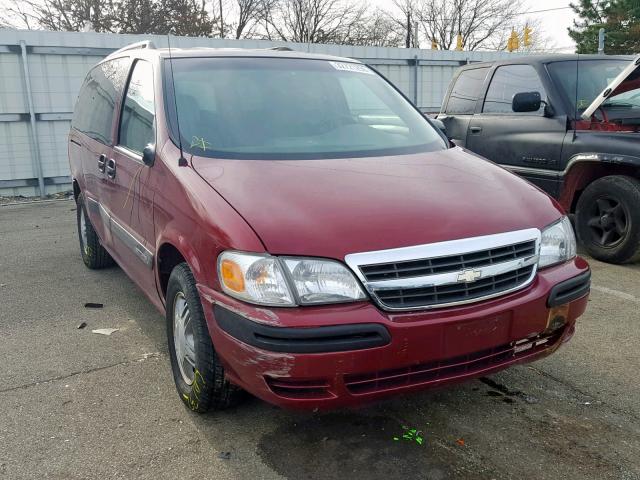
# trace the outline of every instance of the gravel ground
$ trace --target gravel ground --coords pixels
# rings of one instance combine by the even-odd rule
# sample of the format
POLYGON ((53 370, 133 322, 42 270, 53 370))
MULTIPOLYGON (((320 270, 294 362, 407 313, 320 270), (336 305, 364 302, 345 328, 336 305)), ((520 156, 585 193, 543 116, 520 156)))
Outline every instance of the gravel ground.
POLYGON ((0 207, 0 479, 44 478, 67 479, 94 478, 205 479, 250 478, 329 479, 335 478, 512 479, 640 479, 640 349, 640 266, 614 266, 593 262, 594 286, 588 311, 580 321, 574 339, 550 358, 460 386, 403 397, 363 409, 320 414, 291 413, 250 398, 234 410, 197 416, 186 409, 175 393, 168 360, 163 318, 118 268, 95 272, 87 270, 80 260, 75 229, 74 205, 70 200, 0 207), (424 443, 392 440, 403 435, 404 427, 420 430, 424 443), (90 333, 95 328, 119 328, 111 337, 90 333), (104 303, 104 309, 84 309, 86 302, 104 303), (76 329, 84 321, 88 327, 76 329))

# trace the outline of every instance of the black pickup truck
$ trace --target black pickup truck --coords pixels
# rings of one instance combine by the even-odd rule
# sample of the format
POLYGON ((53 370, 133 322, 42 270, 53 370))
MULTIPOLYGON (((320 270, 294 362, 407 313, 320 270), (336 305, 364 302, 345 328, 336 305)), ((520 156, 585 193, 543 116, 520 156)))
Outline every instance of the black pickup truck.
POLYGON ((491 63, 477 63, 464 66, 456 74, 450 85, 438 118, 443 123, 447 135, 453 143, 485 157, 522 176, 555 197, 566 210, 575 214, 575 227, 583 246, 594 258, 613 263, 625 263, 640 259, 640 57, 554 55, 517 58, 491 63))

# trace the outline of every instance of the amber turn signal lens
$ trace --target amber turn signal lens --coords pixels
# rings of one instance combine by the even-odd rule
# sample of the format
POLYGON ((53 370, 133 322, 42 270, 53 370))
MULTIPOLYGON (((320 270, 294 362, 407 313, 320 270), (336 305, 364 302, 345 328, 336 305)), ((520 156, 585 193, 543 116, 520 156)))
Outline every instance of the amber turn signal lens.
POLYGON ((244 292, 245 288, 244 276, 239 265, 231 260, 226 259, 221 262, 220 268, 221 276, 221 280, 228 289, 237 292, 244 292))

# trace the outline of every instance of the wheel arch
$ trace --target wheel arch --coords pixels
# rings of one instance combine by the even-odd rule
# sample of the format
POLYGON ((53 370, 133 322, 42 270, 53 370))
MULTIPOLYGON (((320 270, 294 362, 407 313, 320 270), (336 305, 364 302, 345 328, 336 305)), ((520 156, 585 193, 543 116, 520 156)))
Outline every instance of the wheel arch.
POLYGON ((76 178, 72 178, 72 184, 74 200, 77 203, 79 197, 81 193, 81 189, 79 183, 76 178))
POLYGON ((622 175, 640 179, 640 157, 599 153, 577 154, 569 160, 567 168, 563 176, 563 185, 559 200, 560 204, 570 213, 575 213, 579 198, 589 184, 596 180, 607 176, 622 175))
POLYGON ((201 281, 203 272, 201 264, 193 248, 182 235, 174 237, 169 236, 162 238, 157 249, 155 262, 157 277, 157 282, 159 293, 164 302, 166 299, 166 295, 169 278, 173 269, 179 264, 184 262, 188 265, 192 272, 196 281, 201 281))

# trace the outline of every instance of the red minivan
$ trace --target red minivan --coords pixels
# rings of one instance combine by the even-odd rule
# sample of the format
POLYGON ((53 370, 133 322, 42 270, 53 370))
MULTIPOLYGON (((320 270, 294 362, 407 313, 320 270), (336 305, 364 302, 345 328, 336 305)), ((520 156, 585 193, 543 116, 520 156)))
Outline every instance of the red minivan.
POLYGON ((278 50, 194 49, 167 51, 144 41, 115 52, 90 71, 79 94, 68 142, 83 262, 92 269, 117 263, 166 317, 170 358, 178 394, 191 409, 200 412, 233 404, 242 390, 280 406, 313 409, 358 405, 391 395, 463 381, 548 355, 573 336, 576 319, 585 311, 590 285, 589 265, 578 256, 571 224, 557 203, 537 188, 487 160, 455 146, 395 88, 371 68, 350 59, 278 50))

